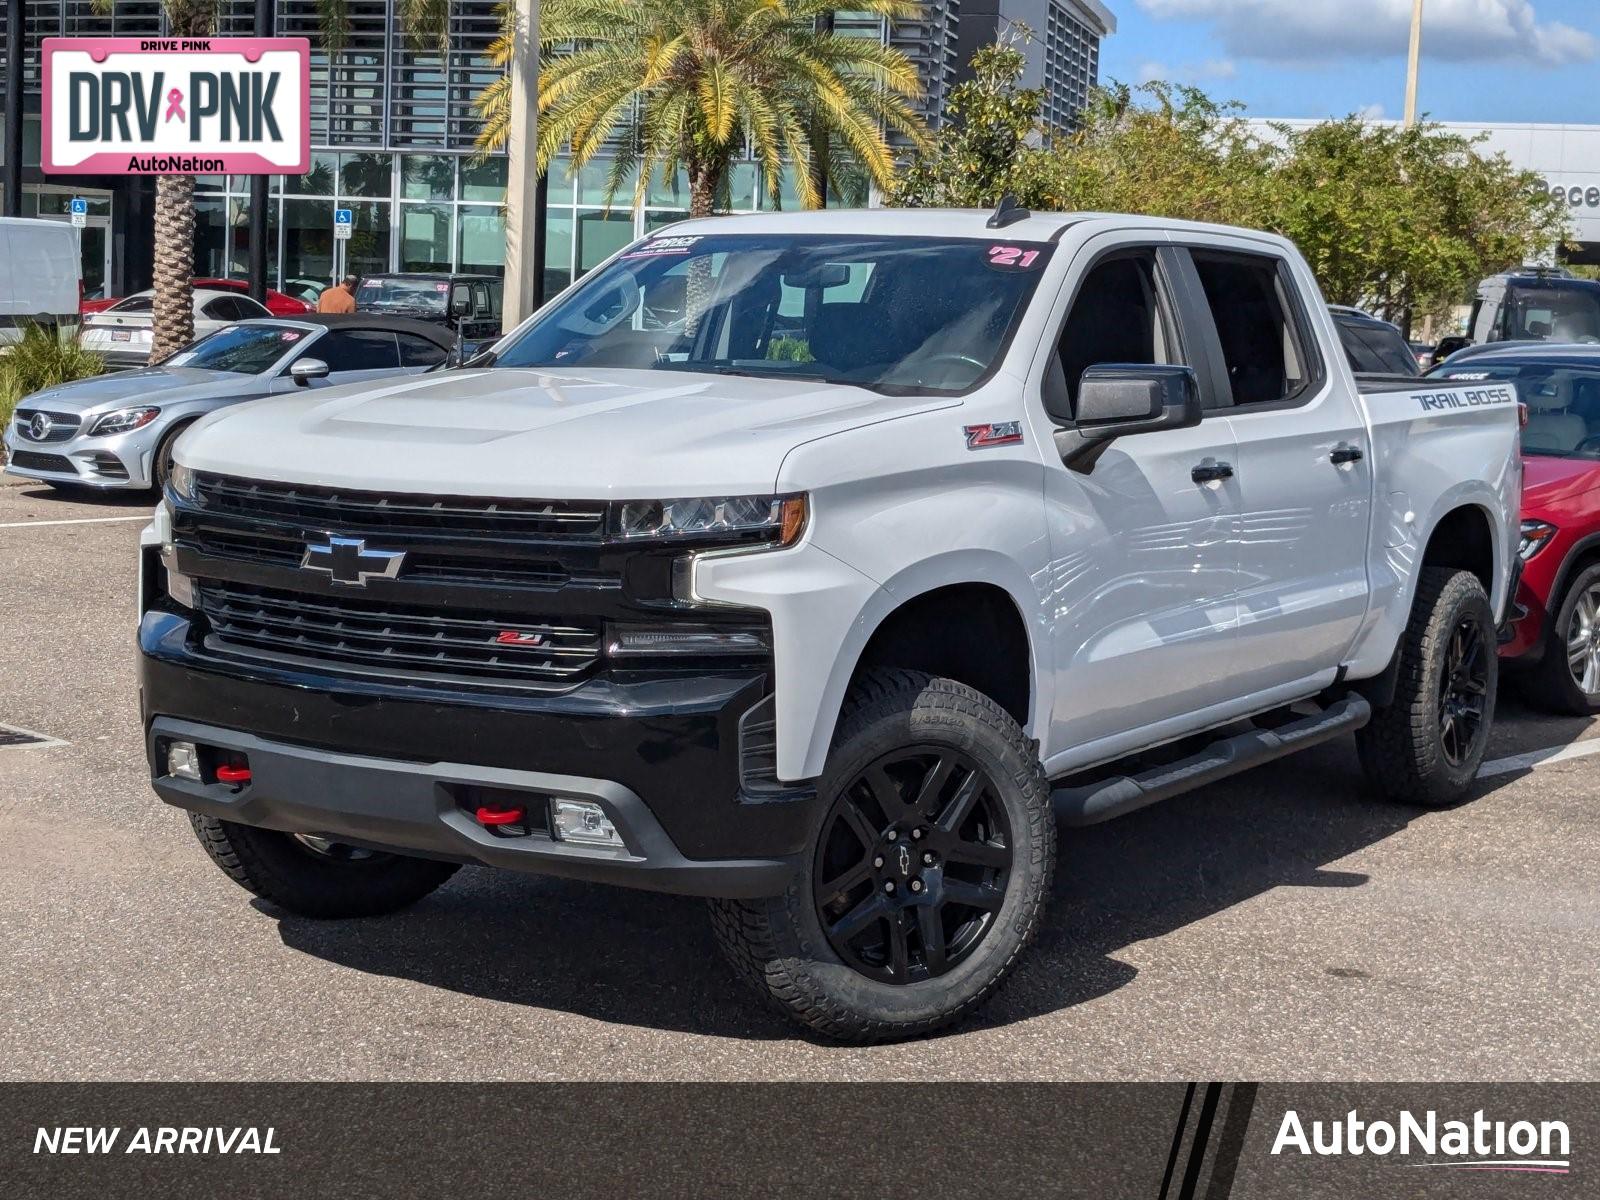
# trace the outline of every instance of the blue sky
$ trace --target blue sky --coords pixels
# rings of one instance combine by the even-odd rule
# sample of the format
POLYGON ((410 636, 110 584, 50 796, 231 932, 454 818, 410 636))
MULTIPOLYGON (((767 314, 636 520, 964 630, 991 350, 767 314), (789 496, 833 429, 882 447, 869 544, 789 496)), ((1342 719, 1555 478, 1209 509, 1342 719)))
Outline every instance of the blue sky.
MULTIPOLYGON (((1162 77, 1196 84, 1217 98, 1242 101, 1254 117, 1319 117, 1357 112, 1398 118, 1404 107, 1405 59, 1412 0, 1105 0, 1118 19, 1119 31, 1102 45, 1101 77, 1132 83, 1162 77)), ((1440 121, 1600 123, 1600 0, 1425 0, 1419 109, 1440 121)))

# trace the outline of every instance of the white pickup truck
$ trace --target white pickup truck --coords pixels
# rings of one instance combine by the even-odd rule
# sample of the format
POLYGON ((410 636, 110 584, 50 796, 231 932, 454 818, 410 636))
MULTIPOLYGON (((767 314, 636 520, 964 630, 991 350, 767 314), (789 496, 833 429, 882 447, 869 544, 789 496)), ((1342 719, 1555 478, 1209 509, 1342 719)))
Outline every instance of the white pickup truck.
POLYGON ((164 502, 145 537, 139 635, 144 726, 155 791, 189 813, 205 849, 233 880, 287 911, 330 919, 384 913, 418 900, 467 862, 711 897, 717 933, 736 969, 782 1010, 827 1037, 860 1041, 925 1033, 974 1010, 1003 982, 1033 936, 1049 893, 1059 824, 1092 823, 1348 732, 1377 794, 1426 806, 1458 800, 1477 771, 1493 715, 1496 631, 1519 559, 1518 404, 1511 386, 1356 381, 1311 274, 1292 244, 1258 232, 1121 216, 1032 214, 1004 204, 999 210, 781 213, 684 223, 635 242, 464 368, 238 406, 201 421, 181 439, 164 502))

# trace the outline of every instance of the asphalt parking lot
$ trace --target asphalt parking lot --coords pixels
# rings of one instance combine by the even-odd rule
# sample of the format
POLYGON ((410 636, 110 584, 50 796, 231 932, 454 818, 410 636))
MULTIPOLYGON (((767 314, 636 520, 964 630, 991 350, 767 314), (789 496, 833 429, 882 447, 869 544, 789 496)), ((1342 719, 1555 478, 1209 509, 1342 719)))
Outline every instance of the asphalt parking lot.
MULTIPOLYGON (((937 1038, 895 1046, 848 1050, 809 1042, 758 1008, 721 964, 699 902, 469 868, 412 911, 389 918, 329 925, 285 917, 253 901, 207 861, 179 813, 149 792, 141 749, 133 655, 135 545, 147 498, 81 500, 0 484, 0 722, 56 738, 60 744, 0 751, 0 911, 6 915, 0 945, 0 1075, 8 1079, 950 1079, 1579 1080, 1600 1076, 1600 851, 1599 756, 1502 767, 1467 805, 1434 814, 1386 806, 1364 795, 1352 746, 1338 742, 1108 825, 1063 836, 1054 909, 1033 955, 979 1020, 937 1038)), ((1491 759, 1569 747, 1600 749, 1595 723, 1540 717, 1503 698, 1491 759)))

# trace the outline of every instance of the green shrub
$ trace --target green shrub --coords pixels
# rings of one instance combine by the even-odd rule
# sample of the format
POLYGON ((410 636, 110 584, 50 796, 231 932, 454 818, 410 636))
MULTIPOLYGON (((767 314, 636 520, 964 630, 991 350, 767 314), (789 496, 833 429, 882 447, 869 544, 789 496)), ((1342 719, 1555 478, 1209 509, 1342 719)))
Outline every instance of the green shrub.
POLYGON ((66 382, 101 374, 105 366, 100 356, 83 348, 76 338, 66 338, 32 323, 22 327, 22 337, 0 359, 0 428, 9 422, 14 410, 22 399, 34 392, 66 382))
POLYGON ((807 340, 791 336, 780 336, 772 341, 768 348, 767 359, 771 361, 782 361, 806 363, 815 361, 807 340))

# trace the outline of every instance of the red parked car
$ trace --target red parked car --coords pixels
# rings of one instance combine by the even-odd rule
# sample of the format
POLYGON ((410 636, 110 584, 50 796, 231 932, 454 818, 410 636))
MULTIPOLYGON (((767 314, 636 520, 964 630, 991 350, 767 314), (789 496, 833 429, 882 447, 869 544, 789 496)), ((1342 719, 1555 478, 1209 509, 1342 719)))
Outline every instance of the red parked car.
MULTIPOLYGON (((312 307, 303 301, 279 291, 267 289, 264 305, 275 316, 297 316, 313 311, 312 307)), ((191 281, 194 287, 238 292, 243 294, 248 292, 248 284, 241 280, 197 277, 191 281)), ((80 312, 84 315, 105 310, 118 301, 119 297, 84 299, 80 303, 80 312)))
POLYGON ((1528 414, 1521 440, 1525 469, 1520 556, 1523 564, 1510 640, 1501 646, 1500 655, 1531 700, 1555 711, 1578 714, 1600 713, 1600 345, 1569 345, 1523 342, 1485 349, 1457 363, 1444 363, 1430 372, 1430 378, 1507 380, 1515 383, 1528 414))

